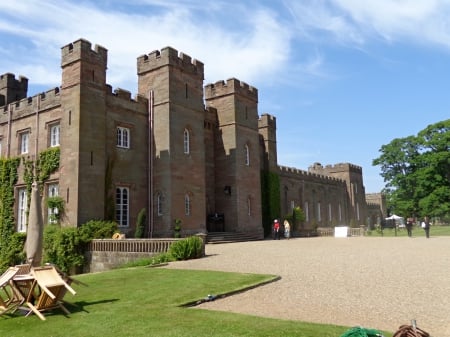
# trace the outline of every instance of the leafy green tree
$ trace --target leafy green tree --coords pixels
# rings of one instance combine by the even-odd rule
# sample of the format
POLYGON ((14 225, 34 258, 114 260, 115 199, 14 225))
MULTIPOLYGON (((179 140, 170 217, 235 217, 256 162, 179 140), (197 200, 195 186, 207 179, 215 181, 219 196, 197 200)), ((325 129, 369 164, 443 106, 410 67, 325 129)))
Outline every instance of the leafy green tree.
POLYGON ((387 195, 388 207, 392 209, 398 214, 406 216, 448 216, 450 212, 450 119, 430 125, 423 130, 419 132, 417 136, 410 136, 394 140, 380 148, 381 155, 373 161, 373 165, 379 165, 386 185, 384 191, 387 195))

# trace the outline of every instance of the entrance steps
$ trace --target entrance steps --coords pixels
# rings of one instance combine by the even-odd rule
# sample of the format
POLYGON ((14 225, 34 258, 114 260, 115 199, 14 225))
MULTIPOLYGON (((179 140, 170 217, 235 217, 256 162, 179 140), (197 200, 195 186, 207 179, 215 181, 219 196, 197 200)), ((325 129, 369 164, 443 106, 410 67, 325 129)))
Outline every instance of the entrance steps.
POLYGON ((227 232, 208 232, 206 239, 206 243, 212 244, 225 243, 242 242, 263 240, 258 234, 254 233, 227 232))

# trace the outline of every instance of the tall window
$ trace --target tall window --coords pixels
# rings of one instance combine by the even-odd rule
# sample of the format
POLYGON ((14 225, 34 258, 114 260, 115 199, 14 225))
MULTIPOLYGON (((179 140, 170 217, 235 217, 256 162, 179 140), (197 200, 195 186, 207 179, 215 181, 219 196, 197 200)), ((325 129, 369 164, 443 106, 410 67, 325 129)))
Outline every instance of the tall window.
POLYGON ((338 211, 339 221, 342 221, 342 210, 341 205, 339 202, 338 211))
POLYGON ((117 144, 116 142, 117 147, 124 148, 129 148, 130 146, 130 129, 123 127, 117 127, 117 144))
POLYGON ((252 198, 248 197, 247 202, 247 212, 248 216, 251 216, 251 199, 252 198))
MULTIPOLYGON (((48 222, 51 223, 55 223, 57 222, 58 214, 58 208, 48 208, 48 222)), ((49 185, 48 186, 48 197, 55 197, 59 195, 59 185, 57 184, 51 184, 49 185)))
POLYGON ((249 148, 247 144, 246 144, 244 148, 245 161, 245 165, 248 166, 250 165, 250 161, 249 148))
POLYGON ((356 203, 356 212, 358 214, 356 214, 358 222, 360 220, 360 216, 359 203, 356 203))
POLYGON ((55 124, 50 127, 50 147, 55 147, 60 145, 60 126, 59 124, 55 124))
POLYGON ((116 222, 117 222, 119 226, 128 226, 129 224, 129 189, 125 187, 117 187, 116 190, 116 222))
POLYGON ((157 215, 160 216, 163 214, 163 202, 161 193, 158 193, 157 196, 156 201, 157 199, 157 215))
POLYGON ((29 151, 29 132, 24 132, 20 134, 20 154, 27 154, 29 151))
POLYGON ((184 132, 183 136, 184 146, 184 154, 189 154, 190 152, 190 135, 189 130, 185 129, 184 132))
POLYGON ((328 205, 328 210, 329 220, 331 223, 332 219, 332 206, 330 202, 328 205))
POLYGON ((18 190, 18 208, 17 212, 18 220, 18 224, 17 231, 20 232, 26 232, 26 220, 27 200, 27 195, 26 188, 22 188, 18 190))
POLYGON ((191 207, 190 198, 188 194, 186 194, 185 197, 185 215, 190 215, 191 213, 191 207))

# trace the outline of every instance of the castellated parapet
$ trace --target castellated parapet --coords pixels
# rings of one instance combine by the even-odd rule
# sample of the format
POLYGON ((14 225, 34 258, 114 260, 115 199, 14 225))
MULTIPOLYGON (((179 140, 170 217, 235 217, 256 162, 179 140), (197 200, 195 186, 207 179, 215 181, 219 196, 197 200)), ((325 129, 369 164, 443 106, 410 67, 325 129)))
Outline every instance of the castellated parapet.
POLYGON ((360 174, 362 175, 362 167, 360 166, 348 163, 340 163, 333 165, 329 165, 323 166, 319 163, 315 163, 307 169, 312 172, 322 172, 325 174, 335 173, 342 172, 350 172, 360 174))
POLYGON ((103 64, 106 70, 107 64, 107 49, 96 44, 93 50, 90 42, 84 39, 80 39, 76 41, 65 46, 61 48, 62 52, 61 57, 61 66, 63 67, 77 61, 81 60, 96 64, 103 64))
MULTIPOLYGON (((55 107, 60 105, 60 87, 55 87, 55 88, 41 93, 36 95, 32 97, 28 97, 15 102, 10 106, 12 114, 11 116, 13 120, 28 116, 28 115, 36 113, 36 111, 40 111, 49 110, 55 107)), ((6 123, 8 119, 8 114, 0 114, 0 123, 6 123)), ((7 104, 2 110, 3 112, 7 112, 9 107, 7 104)))
POLYGON ((207 100, 211 98, 230 95, 236 94, 247 97, 258 103, 258 90, 244 82, 240 81, 236 78, 232 78, 225 81, 218 81, 213 84, 207 84, 205 87, 205 99, 207 100))
POLYGON ((269 127, 270 128, 276 129, 276 117, 272 115, 266 113, 261 115, 258 121, 258 124, 259 128, 269 127))
POLYGON ((309 171, 302 170, 295 168, 283 166, 278 166, 280 174, 280 175, 285 176, 286 175, 302 180, 308 180, 310 181, 315 180, 319 180, 324 183, 334 183, 334 184, 338 183, 345 184, 345 181, 341 179, 329 176, 311 172, 309 171))
POLYGON ((175 49, 171 47, 166 47, 159 50, 153 51, 147 55, 142 55, 137 58, 137 71, 138 75, 141 75, 167 65, 178 67, 184 71, 189 71, 193 75, 200 76, 202 81, 204 78, 204 64, 200 61, 193 59, 188 55, 181 52, 180 53, 175 49))

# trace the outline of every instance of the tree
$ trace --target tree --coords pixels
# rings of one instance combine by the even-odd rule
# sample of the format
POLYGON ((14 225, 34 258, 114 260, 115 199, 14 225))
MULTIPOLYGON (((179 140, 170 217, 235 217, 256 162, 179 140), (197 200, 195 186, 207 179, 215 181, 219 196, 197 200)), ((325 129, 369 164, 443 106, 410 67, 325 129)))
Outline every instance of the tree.
POLYGON ((409 136, 405 138, 395 139, 388 144, 382 146, 380 150, 382 154, 377 158, 373 160, 373 165, 381 166, 381 175, 386 183, 384 191, 387 195, 388 206, 398 214, 406 216, 449 216, 450 212, 450 119, 430 125, 423 130, 419 132, 417 136, 409 136))

